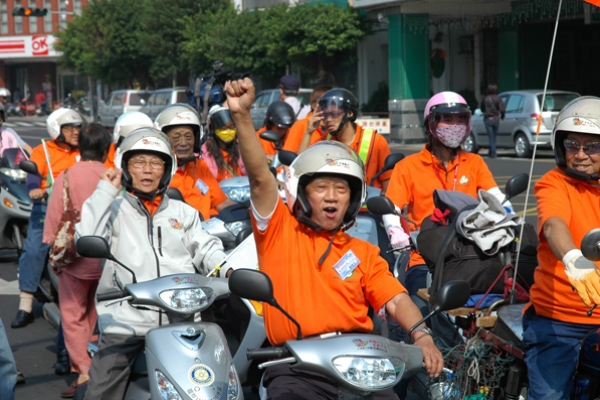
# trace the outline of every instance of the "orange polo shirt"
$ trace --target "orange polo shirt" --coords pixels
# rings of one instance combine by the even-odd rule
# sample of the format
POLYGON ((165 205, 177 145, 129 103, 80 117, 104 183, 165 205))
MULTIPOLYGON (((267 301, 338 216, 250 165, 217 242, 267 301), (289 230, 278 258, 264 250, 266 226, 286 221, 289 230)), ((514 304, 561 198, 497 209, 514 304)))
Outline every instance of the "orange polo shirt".
POLYGON ((584 305, 577 292, 573 290, 565 272, 565 265, 553 253, 548 242, 543 233, 543 226, 550 217, 559 217, 567 224, 575 244, 579 245, 587 232, 600 226, 600 187, 567 176, 560 168, 556 167, 544 175, 535 185, 534 191, 537 202, 538 216, 538 231, 540 242, 538 249, 538 261, 539 265, 534 271, 534 283, 530 290, 531 300, 526 307, 533 305, 537 314, 549 318, 570 323, 600 325, 600 309, 596 309, 590 317, 586 314, 590 308, 584 305))
MULTIPOLYGON (((387 263, 379 256, 379 248, 341 232, 336 233, 329 253, 321 266, 318 261, 328 247, 331 237, 327 232, 316 232, 295 219, 280 198, 264 232, 259 231, 253 214, 252 220, 260 269, 270 276, 273 284, 275 298, 301 325, 304 337, 331 332, 370 332, 374 326, 367 314, 370 303, 377 311, 396 295, 407 290, 390 274, 387 263), (358 264, 344 280, 333 267, 345 255, 350 255, 351 250, 358 264)), ((274 345, 296 338, 297 328, 281 312, 270 306, 265 306, 265 327, 270 343, 274 345)))
MULTIPOLYGON (((45 141, 49 156, 53 179, 56 179, 61 172, 69 168, 80 160, 80 153, 78 149, 65 149, 61 147, 54 141, 45 141)), ((34 148, 31 154, 30 160, 36 164, 39 172, 42 176, 46 178, 49 170, 43 144, 40 144, 34 148)), ((50 186, 51 182, 47 182, 47 179, 43 179, 41 183, 41 188, 45 190, 50 186)))
POLYGON ((181 193, 186 203, 198 210, 203 216, 205 220, 209 219, 211 215, 211 210, 228 199, 204 160, 198 159, 194 162, 188 162, 183 167, 177 168, 176 172, 171 181, 170 187, 178 189, 181 193))
MULTIPOLYGON (((408 205, 408 218, 415 222, 420 230, 422 220, 432 214, 435 208, 433 197, 434 189, 455 190, 476 197, 479 189, 487 190, 498 186, 483 159, 477 155, 459 150, 457 156, 448 165, 445 169, 436 161, 434 164, 431 152, 425 146, 421 152, 407 156, 394 167, 387 190, 386 195, 394 204, 402 209, 408 205)), ((410 266, 426 264, 418 252, 411 252, 410 266)), ((411 224, 411 229, 415 228, 411 224)))
MULTIPOLYGON (((391 152, 386 139, 375 131, 365 164, 365 174, 366 184, 370 185, 372 179, 383 166, 386 158, 391 152)), ((364 130, 360 125, 356 125, 356 130, 353 141, 349 145, 354 151, 360 154, 360 149, 363 136, 364 130)), ((383 188, 383 182, 391 178, 392 171, 386 171, 377 178, 374 183, 373 186, 377 188, 383 188)), ((311 137, 310 145, 326 139, 328 138, 322 135, 319 131, 314 131, 311 137)), ((329 140, 337 140, 337 138, 333 137, 329 140)))
POLYGON ((258 137, 264 151, 267 156, 275 156, 278 152, 276 148, 275 149, 275 144, 269 141, 260 138, 260 134, 263 132, 267 131, 267 130, 266 126, 261 127, 256 133, 258 137))
MULTIPOLYGON (((305 118, 298 120, 294 123, 290 129, 287 134, 284 142, 283 149, 297 153, 301 144, 311 116, 314 114, 311 111, 305 118)), ((322 136, 322 132, 319 126, 316 131, 312 132, 318 132, 319 135, 322 136)))

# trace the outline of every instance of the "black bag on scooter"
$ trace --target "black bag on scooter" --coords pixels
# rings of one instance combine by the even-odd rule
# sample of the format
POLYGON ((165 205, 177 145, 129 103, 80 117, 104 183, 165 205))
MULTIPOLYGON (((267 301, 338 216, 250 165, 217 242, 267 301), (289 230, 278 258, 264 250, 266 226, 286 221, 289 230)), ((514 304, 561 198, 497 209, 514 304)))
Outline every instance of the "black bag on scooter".
MULTIPOLYGON (((486 254, 473 242, 457 234, 455 226, 456 219, 461 212, 476 207, 472 204, 459 209, 443 202, 435 193, 434 202, 437 208, 434 219, 430 216, 424 219, 417 239, 419 251, 433 276, 433 282, 430 291, 431 298, 435 298, 437 291, 443 283, 452 280, 465 280, 471 285, 471 294, 484 294, 493 285, 489 293, 504 293, 505 284, 504 279, 495 279, 501 274, 506 262, 501 256, 503 252, 510 252, 514 261, 516 258, 517 240, 513 241, 502 250, 492 256, 486 254)), ((537 248, 538 242, 535 228, 529 224, 525 224, 517 281, 522 287, 529 288, 533 281, 533 271, 537 265, 537 248)), ((519 232, 515 231, 515 237, 519 238, 519 232)))

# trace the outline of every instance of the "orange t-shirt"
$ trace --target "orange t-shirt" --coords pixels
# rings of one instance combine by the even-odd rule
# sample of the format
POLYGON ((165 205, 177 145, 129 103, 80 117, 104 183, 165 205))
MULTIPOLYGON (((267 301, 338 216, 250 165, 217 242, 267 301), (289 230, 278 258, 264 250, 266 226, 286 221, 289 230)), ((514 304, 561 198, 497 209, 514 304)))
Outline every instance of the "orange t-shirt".
POLYGON ((211 215, 211 208, 215 208, 228 198, 225 194, 204 160, 198 159, 194 162, 188 162, 183 167, 177 168, 176 172, 171 181, 170 187, 178 189, 181 193, 186 203, 198 210, 203 216, 205 220, 209 219, 211 215))
POLYGON ((269 141, 260 138, 260 134, 263 132, 267 131, 267 130, 266 126, 261 127, 256 133, 258 137, 264 151, 267 156, 275 156, 277 153, 277 149, 275 148, 275 144, 269 141))
POLYGON ((108 155, 106 160, 103 165, 107 168, 115 168, 115 163, 114 165, 116 149, 116 144, 114 143, 113 142, 109 148, 108 155))
POLYGON ((540 243, 538 247, 538 261, 539 265, 534 271, 534 283, 530 289, 531 299, 526 308, 533 304, 537 314, 549 318, 570 323, 600 325, 600 309, 596 309, 591 317, 586 314, 590 308, 584 305, 577 292, 573 290, 565 272, 565 265, 553 253, 548 242, 543 233, 543 226, 550 217, 559 217, 567 224, 575 244, 580 244, 586 233, 600 226, 600 188, 577 179, 568 177, 560 168, 556 167, 544 175, 535 185, 534 191, 537 202, 538 216, 538 231, 540 243))
MULTIPOLYGON (((54 141, 45 141, 48 152, 54 181, 60 173, 74 165, 74 164, 80 160, 80 153, 78 149, 65 149, 61 147, 54 141)), ((30 159, 32 161, 36 164, 39 172, 45 178, 48 176, 48 166, 43 144, 40 144, 33 149, 30 159)), ((41 183, 41 189, 47 189, 51 184, 45 179, 43 179, 41 183)))
MULTIPOLYGON (((390 274, 387 263, 379 256, 379 248, 341 232, 337 232, 330 250, 322 265, 318 266, 318 261, 328 247, 331 237, 326 231, 316 232, 295 219, 280 198, 264 232, 259 231, 253 214, 252 220, 260 269, 269 275, 273 283, 275 297, 281 306, 300 323, 304 337, 337 331, 348 332, 370 332, 374 326, 367 314, 370 303, 377 311, 396 295, 407 290, 390 274), (342 279, 333 266, 351 250, 359 263, 348 278, 342 279)), ((265 327, 270 342, 274 345, 296 338, 297 328, 278 310, 266 305, 265 310, 265 327)))
MULTIPOLYGON (((365 164, 365 174, 366 184, 370 185, 372 178, 380 171, 384 164, 386 158, 391 152, 386 139, 381 135, 377 133, 374 133, 368 155, 365 164)), ((352 149, 360 155, 360 149, 363 136, 364 130, 360 125, 356 125, 356 130, 353 141, 349 145, 352 149)), ((376 188, 383 188, 383 182, 390 179, 393 171, 386 171, 377 178, 373 185, 376 188)), ((314 131, 311 137, 310 145, 326 139, 328 138, 325 136, 321 135, 320 131, 314 131)), ((329 140, 337 140, 337 138, 333 137, 329 140)))
MULTIPOLYGON (((309 120, 313 113, 312 111, 304 118, 296 121, 292 126, 288 132, 285 139, 284 144, 282 148, 285 150, 290 151, 297 153, 301 144, 306 130, 308 126, 309 120)), ((322 132, 320 126, 313 133, 317 132, 319 136, 322 136, 322 132)))
MULTIPOLYGON (((402 209, 408 205, 408 212, 407 217, 416 223, 419 230, 422 220, 432 214, 435 208, 433 197, 434 189, 455 190, 476 197, 479 189, 487 190, 498 186, 483 159, 475 154, 459 151, 455 159, 450 162, 445 170, 436 162, 434 165, 431 152, 425 146, 421 152, 407 156, 394 167, 387 190, 386 195, 394 204, 402 209)), ((410 266, 426 264, 418 252, 411 252, 410 266)), ((415 227, 411 225, 411 230, 415 227)))

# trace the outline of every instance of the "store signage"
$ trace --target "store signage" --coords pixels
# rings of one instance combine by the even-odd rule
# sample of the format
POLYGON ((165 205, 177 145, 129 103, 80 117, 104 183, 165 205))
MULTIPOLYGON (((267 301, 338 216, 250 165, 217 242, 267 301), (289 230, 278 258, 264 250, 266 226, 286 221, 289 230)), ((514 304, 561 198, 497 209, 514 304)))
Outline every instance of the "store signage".
POLYGON ((54 46, 56 39, 53 35, 33 35, 29 36, 18 36, 4 37, 0 38, 0 59, 21 58, 33 58, 56 57, 61 55, 62 53, 55 51, 54 46))

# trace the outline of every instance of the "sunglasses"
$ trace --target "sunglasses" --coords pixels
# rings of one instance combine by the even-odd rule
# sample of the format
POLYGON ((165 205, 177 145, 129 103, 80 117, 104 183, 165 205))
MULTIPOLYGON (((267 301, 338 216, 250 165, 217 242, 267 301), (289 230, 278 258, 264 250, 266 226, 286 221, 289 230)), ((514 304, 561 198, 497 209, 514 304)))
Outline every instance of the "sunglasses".
POLYGON ((582 145, 578 142, 570 139, 565 139, 563 143, 567 152, 574 153, 578 153, 582 148, 584 153, 588 155, 592 155, 600 153, 600 141, 591 142, 587 142, 582 145))

